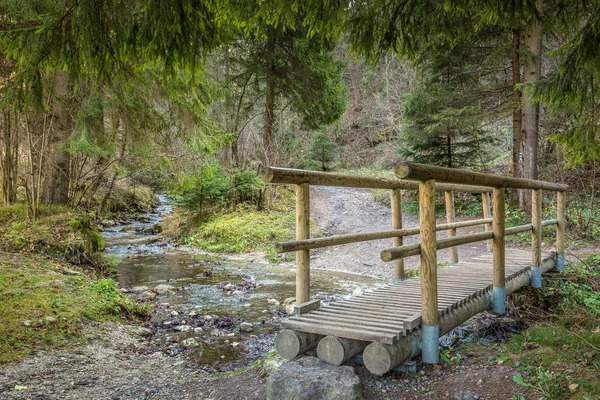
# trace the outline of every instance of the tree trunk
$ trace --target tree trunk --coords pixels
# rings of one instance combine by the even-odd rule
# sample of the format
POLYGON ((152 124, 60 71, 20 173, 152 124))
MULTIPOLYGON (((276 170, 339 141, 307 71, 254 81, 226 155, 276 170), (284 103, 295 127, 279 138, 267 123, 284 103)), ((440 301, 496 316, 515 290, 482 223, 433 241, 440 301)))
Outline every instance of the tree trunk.
MULTIPOLYGON (((513 102, 513 149, 512 154, 513 176, 519 178, 523 175, 522 169, 523 165, 521 161, 521 156, 523 149, 521 119, 522 115, 521 98, 521 91, 516 87, 521 83, 520 62, 520 43, 521 37, 520 30, 516 29, 513 32, 513 38, 512 45, 513 49, 512 66, 512 82, 513 90, 512 94, 513 102)), ((523 190, 511 189, 511 200, 520 203, 520 198, 523 194, 523 190)))
MULTIPOLYGON (((536 102, 535 104, 530 94, 523 97, 523 120, 522 139, 524 143, 524 165, 523 172, 524 178, 531 179, 538 179, 538 144, 539 130, 539 106, 536 102)), ((525 39, 525 46, 528 52, 527 57, 525 57, 523 69, 524 70, 523 79, 525 84, 528 88, 532 88, 540 79, 541 73, 542 37, 542 27, 540 21, 535 21, 530 28, 530 30, 525 39)), ((531 207, 531 192, 526 190, 521 207, 530 213, 531 207)), ((537 0, 538 7, 541 6, 541 0, 537 0)))
POLYGON ((452 155, 451 140, 451 136, 449 133, 447 136, 447 146, 448 168, 452 168, 452 155))
POLYGON ((19 142, 17 132, 16 116, 14 125, 11 117, 11 113, 6 110, 3 114, 3 129, 2 174, 2 181, 3 199, 4 205, 9 205, 15 203, 16 199, 17 177, 18 171, 19 149, 19 142))
POLYGON ((265 159, 266 164, 273 162, 274 148, 274 124, 275 120, 274 115, 274 107, 276 83, 276 76, 274 64, 274 56, 275 46, 273 34, 271 33, 267 39, 266 52, 266 84, 265 107, 265 118, 263 134, 263 140, 265 159))
POLYGON ((74 121, 70 112, 67 106, 68 84, 68 77, 66 72, 61 71, 56 74, 54 81, 54 95, 52 100, 51 113, 51 123, 49 131, 49 143, 47 163, 43 199, 46 204, 68 204, 69 196, 70 170, 70 154, 68 151, 68 139, 74 127, 74 121))

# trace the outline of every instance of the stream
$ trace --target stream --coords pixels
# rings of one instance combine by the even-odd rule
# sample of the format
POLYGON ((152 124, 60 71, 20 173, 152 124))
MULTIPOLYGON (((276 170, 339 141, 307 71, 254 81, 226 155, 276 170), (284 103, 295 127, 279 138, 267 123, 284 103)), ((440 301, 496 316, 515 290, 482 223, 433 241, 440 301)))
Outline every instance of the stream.
MULTIPOLYGON (((152 319, 148 325, 151 331, 151 346, 156 351, 162 351, 173 356, 188 356, 201 368, 211 371, 227 371, 247 365, 266 354, 273 346, 275 334, 280 328, 280 320, 287 315, 284 307, 295 294, 295 267, 289 264, 273 264, 244 255, 233 256, 201 254, 193 249, 162 241, 152 228, 174 209, 167 195, 159 194, 160 205, 155 210, 139 215, 135 220, 121 223, 106 229, 102 234, 105 245, 105 252, 120 259, 117 280, 121 288, 139 298, 148 298, 154 300, 155 308, 152 319), (153 292, 158 286, 164 288, 157 297, 153 292)), ((338 300, 382 284, 382 281, 373 278, 331 271, 311 270, 311 295, 325 303, 338 300)))

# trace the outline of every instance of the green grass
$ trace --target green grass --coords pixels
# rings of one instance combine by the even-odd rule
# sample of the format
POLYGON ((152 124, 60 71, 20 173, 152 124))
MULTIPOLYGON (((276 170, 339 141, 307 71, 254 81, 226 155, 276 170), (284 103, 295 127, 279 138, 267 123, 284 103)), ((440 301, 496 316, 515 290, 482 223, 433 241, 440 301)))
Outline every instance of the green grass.
POLYGON ((81 274, 74 274, 70 265, 50 260, 40 255, 30 254, 12 254, 0 252, 0 331, 0 364, 20 359, 36 351, 65 348, 80 344, 83 324, 87 321, 97 321, 118 320, 122 317, 131 318, 145 317, 149 311, 149 306, 137 304, 119 291, 115 281, 108 279, 93 279, 81 274))
MULTIPOLYGON (((295 206, 294 193, 284 188, 280 188, 276 193, 277 198, 268 209, 260 210, 248 205, 243 205, 214 214, 204 221, 195 219, 195 215, 189 212, 183 213, 178 213, 164 222, 166 235, 174 236, 186 244, 196 246, 210 252, 227 253, 242 253, 256 251, 267 251, 266 257, 274 262, 282 260, 281 256, 275 253, 273 249, 273 243, 277 241, 293 240, 295 236, 295 206)), ((290 259, 291 255, 285 255, 290 259)))
POLYGON ((73 263, 86 263, 92 259, 92 254, 102 249, 102 238, 94 226, 89 216, 85 213, 73 210, 63 206, 41 206, 39 215, 36 220, 28 219, 26 204, 15 204, 15 205, 0 207, 0 245, 3 249, 11 251, 19 251, 23 250, 41 252, 73 263))

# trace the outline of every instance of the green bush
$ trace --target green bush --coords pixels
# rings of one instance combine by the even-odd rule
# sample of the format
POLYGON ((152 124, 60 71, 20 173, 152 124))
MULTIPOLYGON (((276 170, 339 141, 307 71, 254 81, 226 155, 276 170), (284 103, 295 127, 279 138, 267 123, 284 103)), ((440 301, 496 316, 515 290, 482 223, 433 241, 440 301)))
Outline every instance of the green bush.
POLYGON ((224 208, 230 208, 242 204, 248 204, 261 208, 264 200, 264 185, 259 176, 258 172, 253 170, 237 170, 227 171, 214 159, 210 159, 188 174, 182 177, 172 190, 172 194, 175 195, 177 205, 185 210, 194 212, 203 220, 224 208))
POLYGON ((230 196, 235 204, 246 203, 254 204, 260 207, 263 201, 263 189, 264 185, 257 171, 251 170, 247 170, 245 171, 238 171, 233 174, 232 179, 232 192, 230 196))

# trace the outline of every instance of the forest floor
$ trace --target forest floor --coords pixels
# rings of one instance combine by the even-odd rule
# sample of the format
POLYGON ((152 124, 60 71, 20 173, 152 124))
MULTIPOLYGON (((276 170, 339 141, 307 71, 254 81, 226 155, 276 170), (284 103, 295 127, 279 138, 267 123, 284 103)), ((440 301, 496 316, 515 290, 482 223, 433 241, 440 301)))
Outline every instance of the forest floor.
MULTIPOLYGON (((265 398, 265 365, 258 364, 228 374, 214 375, 203 371, 185 357, 170 357, 151 345, 146 332, 138 327, 112 322, 86 324, 83 332, 84 344, 72 349, 34 352, 19 362, 0 366, 0 398, 5 399, 260 399, 265 398)), ((485 399, 540 398, 540 391, 536 387, 517 384, 513 378, 521 373, 516 363, 509 363, 500 345, 493 344, 474 350, 465 349, 460 356, 454 352, 454 358, 435 367, 424 367, 417 373, 390 373, 383 377, 371 376, 364 366, 353 365, 361 380, 365 399, 485 399)), ((323 235, 389 229, 391 215, 386 207, 375 202, 369 191, 332 188, 317 188, 312 193, 311 211, 317 228, 323 235)), ((379 252, 390 245, 389 240, 342 246, 316 251, 312 263, 313 267, 375 276, 389 281, 392 267, 379 261, 379 252)), ((486 252, 485 243, 461 246, 460 257, 464 259, 486 252)), ((416 218, 405 215, 403 221, 405 227, 419 226, 416 218)), ((417 258, 407 259, 407 267, 416 266, 417 258)), ((447 261, 447 252, 440 252, 439 262, 447 261)), ((458 231, 463 234, 480 229, 476 227, 458 231)), ((411 244, 415 238, 405 240, 411 244)))

